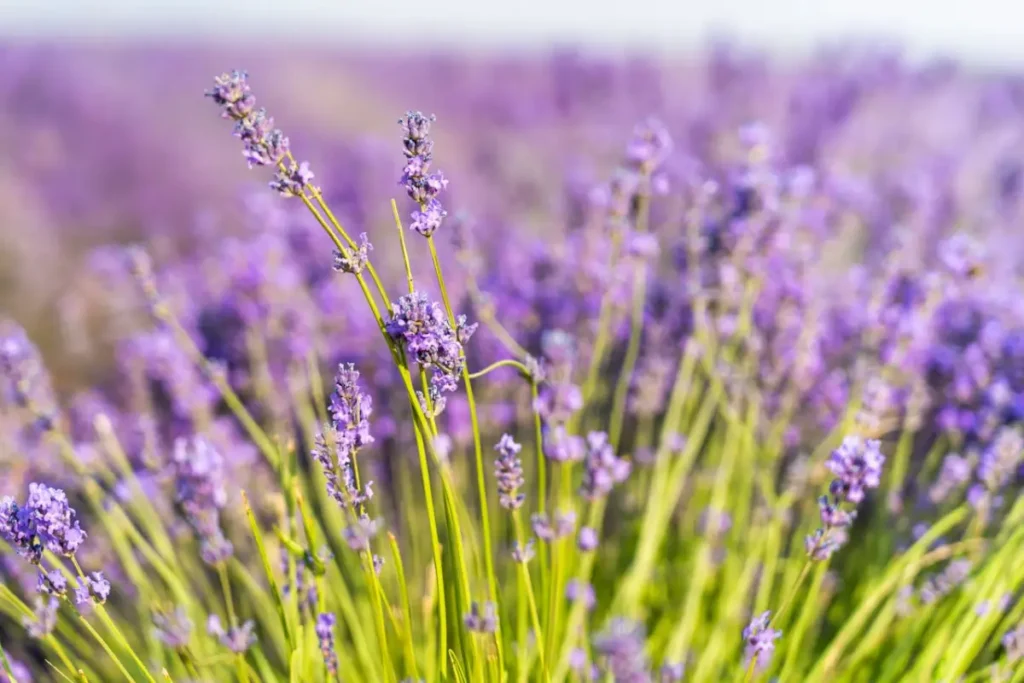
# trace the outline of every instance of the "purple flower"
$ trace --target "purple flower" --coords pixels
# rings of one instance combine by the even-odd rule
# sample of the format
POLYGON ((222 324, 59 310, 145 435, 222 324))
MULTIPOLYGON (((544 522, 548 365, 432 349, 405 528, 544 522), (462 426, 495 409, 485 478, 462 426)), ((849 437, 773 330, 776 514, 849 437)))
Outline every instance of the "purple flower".
POLYGON ((347 253, 343 254, 335 248, 334 255, 334 270, 344 273, 359 274, 364 270, 369 260, 369 252, 373 250, 373 246, 369 241, 366 233, 360 233, 358 247, 353 249, 350 245, 347 249, 347 253))
POLYGON ((978 467, 978 477, 990 491, 995 491, 1005 486, 1015 472, 1024 454, 1024 435, 1019 428, 1003 427, 996 435, 992 442, 983 450, 978 467))
POLYGON ((207 632, 211 635, 217 637, 222 646, 226 647, 234 653, 240 654, 245 652, 256 643, 257 638, 254 633, 255 623, 249 619, 239 626, 225 630, 218 615, 214 614, 209 616, 207 623, 207 632))
POLYGON ((518 454, 521 450, 521 445, 515 442, 510 434, 503 434, 496 447, 499 456, 495 461, 495 471, 501 507, 511 510, 517 510, 523 503, 526 497, 518 491, 524 484, 522 464, 518 454))
POLYGON ((534 542, 532 538, 526 541, 525 545, 516 544, 512 551, 513 560, 517 563, 521 564, 525 564, 532 560, 535 554, 534 542))
POLYGON ((577 540, 577 546, 581 552, 591 552, 597 548, 599 541, 597 531, 589 526, 585 526, 580 529, 577 540))
POLYGON ((608 495, 614 486, 623 482, 627 479, 631 471, 631 467, 629 462, 616 456, 606 434, 602 432, 591 432, 587 438, 588 451, 585 460, 585 467, 581 489, 582 496, 589 501, 608 495))
POLYGON ((943 460, 937 480, 929 490, 929 498, 934 503, 939 503, 946 499, 951 492, 961 487, 969 481, 972 469, 969 460, 957 454, 949 454, 943 460))
POLYGON ((879 487, 885 457, 881 453, 879 441, 852 435, 845 437, 841 445, 831 455, 827 463, 828 468, 839 478, 833 482, 834 493, 847 501, 856 504, 863 500, 866 489, 879 487))
POLYGON ((596 605, 596 594, 592 585, 581 581, 577 579, 572 579, 566 585, 566 598, 572 603, 581 602, 588 611, 596 605))
POLYGON ((307 162, 303 161, 299 164, 290 161, 286 168, 277 170, 274 180, 269 183, 270 188, 285 197, 301 196, 304 190, 310 183, 314 176, 307 162))
POLYGON ((782 632, 770 628, 771 611, 766 611, 759 616, 754 618, 743 631, 743 637, 746 643, 745 652, 745 658, 747 662, 756 661, 757 668, 762 669, 767 665, 771 658, 775 648, 775 641, 781 637, 782 632))
POLYGON ((158 640, 172 649, 180 649, 187 646, 193 629, 193 623, 184 607, 179 606, 170 612, 158 612, 153 615, 154 632, 158 640))
POLYGON ((37 596, 34 602, 34 618, 23 618, 22 622, 32 637, 42 639, 54 632, 57 621, 57 613, 60 603, 58 598, 52 596, 48 598, 37 596))
POLYGON ((320 463, 327 481, 327 491, 342 508, 362 505, 373 497, 372 481, 367 481, 361 490, 357 485, 355 474, 355 462, 359 449, 374 442, 368 419, 372 412, 372 398, 358 387, 360 375, 353 364, 343 364, 338 366, 335 382, 335 389, 330 400, 330 414, 333 422, 324 433, 316 435, 312 456, 320 463))
POLYGON ((14 404, 31 410, 39 420, 42 427, 49 429, 54 423, 56 416, 56 403, 49 378, 38 350, 28 337, 23 328, 15 324, 0 321, 0 401, 9 398, 14 404))
POLYGON ((1024 658, 1024 623, 1018 625, 1006 633, 1001 639, 1001 643, 1006 653, 1008 663, 1015 663, 1024 658))
POLYGON ((213 88, 205 93, 217 104, 224 109, 223 117, 233 119, 237 121, 245 118, 252 114, 255 106, 255 99, 251 92, 247 81, 248 75, 245 71, 235 70, 229 73, 225 73, 215 78, 213 88))
POLYGON ((370 542, 380 529, 380 521, 370 519, 369 517, 363 516, 347 526, 343 531, 343 536, 346 542, 352 550, 359 552, 368 551, 370 548, 370 542))
POLYGON ((639 125, 635 128, 633 138, 626 149, 626 158, 629 165, 644 174, 650 174, 668 158, 672 150, 672 140, 663 124, 659 121, 652 118, 639 125))
POLYGON ((495 633, 497 629, 498 619, 496 608, 494 603, 488 601, 482 605, 474 601, 471 606, 469 614, 464 615, 464 622, 468 630, 475 633, 490 634, 495 633))
POLYGON ((104 604, 109 596, 111 588, 110 583, 103 576, 101 572, 94 572, 89 575, 81 578, 79 585, 75 589, 75 599, 77 605, 82 606, 92 602, 100 604, 104 604))
POLYGON ((215 78, 215 86, 205 94, 223 109, 222 116, 235 121, 233 134, 243 141, 243 155, 251 169, 254 166, 276 166, 282 163, 289 152, 289 140, 280 129, 274 128, 274 121, 263 108, 256 109, 255 101, 248 84, 246 71, 234 71, 215 78))
POLYGON ((643 626, 636 622, 620 618, 613 618, 602 632, 595 636, 592 647, 602 660, 602 667, 615 680, 624 683, 650 683, 651 679, 649 663, 645 654, 645 634, 643 626))
POLYGON ((543 541, 550 542, 569 536, 574 532, 576 524, 576 511, 568 510, 563 512, 555 513, 553 521, 546 514, 536 513, 530 518, 534 534, 543 541))
POLYGON ((223 457, 205 438, 197 436, 190 439, 180 438, 175 442, 171 463, 175 489, 175 501, 180 507, 186 519, 202 542, 201 555, 208 564, 216 564, 225 560, 233 554, 233 546, 224 535, 220 526, 220 510, 227 504, 227 493, 224 486, 226 477, 223 457))
POLYGON ((58 570, 54 570, 44 573, 40 573, 38 577, 37 590, 40 594, 53 595, 59 597, 65 597, 67 590, 67 582, 66 578, 62 572, 58 570))
POLYGON ((37 483, 30 483, 28 497, 24 506, 19 506, 10 496, 0 499, 0 536, 22 556, 34 564, 39 564, 45 549, 56 554, 69 557, 74 555, 85 539, 86 535, 75 518, 77 513, 70 507, 66 494, 61 490, 37 483))
POLYGON ((431 172, 433 142, 429 137, 430 125, 437 119, 432 115, 428 117, 419 112, 409 112, 399 122, 405 133, 403 141, 403 152, 407 160, 402 174, 400 183, 406 190, 410 198, 418 205, 419 209, 413 213, 411 228, 425 237, 430 237, 440 226, 447 214, 437 197, 448 183, 441 172, 431 172))
POLYGON ((320 648, 328 674, 332 677, 336 675, 338 667, 338 660, 335 648, 335 640, 334 631, 336 620, 334 613, 322 613, 317 616, 315 631, 319 641, 320 648))
POLYGON ((681 662, 664 662, 659 670, 659 683, 678 683, 682 681, 685 673, 685 665, 681 662))
POLYGON ((398 303, 393 305, 391 315, 386 322, 386 331, 393 340, 400 342, 407 355, 421 367, 431 371, 430 388, 430 398, 435 402, 445 394, 456 390, 464 367, 463 346, 475 329, 476 325, 467 325, 463 316, 456 320, 457 329, 453 328, 442 306, 436 302, 429 301, 424 293, 414 292, 401 298, 398 303))

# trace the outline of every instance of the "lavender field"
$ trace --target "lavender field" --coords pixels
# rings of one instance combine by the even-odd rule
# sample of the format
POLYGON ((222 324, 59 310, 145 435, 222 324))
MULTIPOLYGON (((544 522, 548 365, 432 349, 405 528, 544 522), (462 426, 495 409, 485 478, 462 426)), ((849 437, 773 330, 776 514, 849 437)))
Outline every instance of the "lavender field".
POLYGON ((895 50, 835 48, 795 62, 720 43, 688 58, 610 57, 567 49, 531 56, 276 50, 0 46, 0 682, 380 682, 1024 682, 1024 340, 1024 74, 904 59, 895 50))

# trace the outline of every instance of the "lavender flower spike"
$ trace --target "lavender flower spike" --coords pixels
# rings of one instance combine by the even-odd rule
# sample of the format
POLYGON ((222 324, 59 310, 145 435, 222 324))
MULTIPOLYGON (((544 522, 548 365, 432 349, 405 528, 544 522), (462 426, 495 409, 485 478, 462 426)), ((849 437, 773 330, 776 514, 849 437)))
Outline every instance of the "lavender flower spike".
POLYGON ((211 444, 201 437, 176 440, 171 465, 175 484, 176 500, 190 526, 194 529, 202 544, 201 552, 204 560, 209 564, 215 564, 225 560, 233 554, 233 546, 223 534, 220 524, 220 510, 227 504, 227 494, 224 484, 226 477, 223 458, 211 444))
POLYGON ((581 492, 586 500, 593 500, 608 495, 614 486, 623 482, 628 478, 632 467, 629 462, 616 456, 608 440, 607 435, 602 432, 591 432, 587 438, 588 451, 585 461, 585 467, 581 492))
POLYGON ((865 439, 859 436, 852 435, 846 437, 840 446, 831 455, 826 466, 838 477, 833 483, 835 494, 852 503, 856 504, 862 502, 867 488, 878 488, 885 458, 880 449, 880 442, 872 439, 865 439))
POLYGON ((322 613, 317 616, 315 631, 318 638, 321 651, 328 674, 332 677, 336 675, 338 668, 338 659, 335 647, 335 642, 334 629, 336 622, 336 616, 332 613, 322 613))
POLYGON ((782 632, 770 628, 770 622, 771 614, 769 610, 753 619, 743 631, 743 637, 746 642, 745 657, 748 662, 755 661, 757 668, 762 669, 770 660, 775 648, 775 641, 781 637, 782 632))
POLYGON ((498 618, 495 605, 491 602, 486 602, 482 605, 476 602, 473 602, 469 613, 464 616, 464 622, 468 631, 479 633, 495 633, 497 629, 498 618))
POLYGON ((343 364, 338 367, 335 383, 335 390, 330 399, 330 413, 332 421, 325 434, 317 435, 312 454, 322 467, 327 481, 327 491, 342 508, 361 505, 372 498, 372 481, 367 481, 360 491, 355 478, 355 460, 360 449, 373 442, 368 419, 373 410, 372 398, 359 387, 360 374, 352 364, 343 364))
POLYGON ((24 506, 19 506, 10 496, 0 499, 0 536, 22 556, 38 566, 45 550, 67 557, 73 556, 85 539, 86 535, 75 518, 77 513, 71 508, 64 491, 37 483, 30 483, 29 496, 24 506))
POLYGON ((430 237, 440 226, 447 214, 437 197, 448 183, 441 172, 431 172, 433 142, 429 137, 430 126, 437 119, 432 115, 428 117, 419 112, 409 112, 399 122, 405 133, 403 141, 403 153, 406 157, 407 161, 402 174, 400 183, 406 190, 410 198, 418 205, 419 209, 413 213, 411 228, 425 237, 430 237))
POLYGON ((522 464, 518 454, 521 450, 521 445, 515 442, 509 434, 504 434, 499 441, 496 448, 500 455, 495 461, 495 467, 500 505, 508 510, 517 510, 523 503, 526 497, 518 491, 524 483, 522 464))

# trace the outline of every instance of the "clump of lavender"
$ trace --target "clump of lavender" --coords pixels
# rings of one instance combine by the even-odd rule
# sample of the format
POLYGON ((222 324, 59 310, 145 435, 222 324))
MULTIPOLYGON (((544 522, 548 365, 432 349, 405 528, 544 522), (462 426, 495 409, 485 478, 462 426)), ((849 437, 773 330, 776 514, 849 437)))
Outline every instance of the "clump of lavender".
POLYGON ((645 652, 645 632, 643 626, 636 622, 616 617, 594 638, 593 647, 601 667, 613 680, 628 683, 647 683, 651 682, 650 665, 645 652))
POLYGON ((211 565, 223 562, 233 554, 233 546, 221 530, 220 513, 228 501, 225 485, 226 475, 223 457, 206 439, 196 436, 190 439, 180 438, 175 442, 171 463, 175 492, 175 500, 184 514, 187 521, 201 541, 201 555, 204 561, 211 565))
POLYGON ((269 186, 283 196, 299 196, 314 177, 307 162, 296 163, 289 155, 289 140, 280 129, 274 127, 274 121, 264 108, 257 109, 255 97, 250 90, 247 72, 237 70, 215 77, 214 87, 205 94, 223 109, 222 116, 235 122, 233 134, 243 141, 243 154, 250 167, 261 166, 278 168, 274 179, 269 186))
POLYGON ((445 394, 453 392, 457 389, 465 363, 463 347, 477 328, 476 324, 469 325, 465 316, 459 316, 453 328, 442 306, 419 291, 402 297, 392 308, 391 314, 386 323, 386 331, 392 339, 401 344, 407 355, 421 367, 430 370, 429 399, 435 415, 443 410, 446 400, 445 394))
POLYGON ((581 495, 587 500, 594 500, 608 495, 615 485, 622 484, 629 476, 631 468, 629 461, 616 456, 606 434, 602 432, 591 432, 587 438, 587 453, 584 463, 585 468, 581 488, 581 495))
POLYGON ((746 643, 745 650, 745 659, 749 664, 761 669, 767 666, 774 652, 775 642, 782 636, 783 632, 770 628, 771 613, 767 611, 752 619, 748 626, 743 629, 743 637, 746 643))
POLYGON ((184 649, 188 644, 194 625, 187 612, 182 606, 176 606, 173 611, 163 612, 155 612, 153 616, 154 633, 158 640, 173 649, 184 649))
POLYGON ((338 660, 335 645, 334 627, 335 629, 336 619, 334 613, 322 613, 317 616, 315 630, 323 659, 329 676, 333 677, 337 674, 338 666, 338 660))
POLYGON ((327 481, 327 491, 342 508, 353 507, 358 508, 372 498, 372 480, 360 487, 355 474, 355 460, 360 449, 374 441, 370 432, 369 419, 373 409, 372 398, 359 388, 359 373, 352 364, 341 364, 338 368, 335 380, 335 390, 330 399, 330 414, 332 421, 325 434, 317 434, 312 455, 321 465, 327 481))
POLYGON ((10 495, 0 499, 0 537, 13 547, 18 554, 37 565, 41 562, 44 550, 61 556, 70 557, 75 554, 86 538, 86 534, 82 529, 64 491, 38 483, 30 483, 29 494, 24 505, 19 506, 10 495))
POLYGON ((856 505, 863 501, 867 489, 879 487, 885 456, 881 453, 879 441, 854 435, 846 436, 838 448, 833 451, 827 463, 828 467, 836 477, 830 484, 829 493, 819 498, 819 509, 823 526, 806 538, 805 545, 809 558, 819 561, 827 559, 847 541, 846 530, 852 523, 856 515, 856 505), (851 509, 844 508, 844 504, 853 505, 851 509))
POLYGON ((238 654, 244 653, 256 643, 257 638, 254 632, 255 628, 255 621, 247 620, 239 626, 232 626, 227 629, 224 628, 218 615, 214 614, 207 619, 207 632, 218 639, 221 644, 232 652, 238 654))
POLYGON ((495 605, 489 601, 482 604, 474 601, 471 605, 470 612, 464 615, 464 623, 467 629, 472 632, 484 634, 492 634, 497 631, 498 621, 497 611, 495 605))
POLYGON ((399 122, 405 133, 403 140, 403 152, 407 160, 400 181, 413 201, 417 203, 419 209, 412 214, 411 228, 425 237, 430 237, 440 226, 447 214, 437 197, 448 183, 441 172, 431 172, 433 142, 429 136, 431 124, 436 120, 435 116, 425 116, 419 112, 409 112, 399 122))
POLYGON ((518 491, 524 484, 522 463, 518 454, 521 450, 521 445, 515 442, 511 435, 504 434, 496 446, 499 456, 495 461, 495 471, 499 496, 499 501, 502 507, 511 510, 519 509, 525 500, 525 495, 518 491))
POLYGON ((9 401, 15 405, 29 410, 44 430, 51 427, 56 417, 56 403, 48 374, 45 369, 38 350, 21 327, 12 323, 0 322, 0 400, 9 401))

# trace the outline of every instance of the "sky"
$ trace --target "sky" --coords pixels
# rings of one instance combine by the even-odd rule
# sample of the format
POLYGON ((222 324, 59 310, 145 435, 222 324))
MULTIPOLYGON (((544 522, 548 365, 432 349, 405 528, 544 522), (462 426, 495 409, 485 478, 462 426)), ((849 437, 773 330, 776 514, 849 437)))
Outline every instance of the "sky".
POLYGON ((277 39, 340 44, 390 44, 445 43, 469 47, 506 46, 537 46, 557 42, 619 48, 650 46, 663 51, 686 51, 700 46, 709 35, 725 36, 784 52, 805 50, 824 41, 848 38, 884 38, 908 47, 914 54, 942 54, 980 63, 1024 63, 1024 5, 1017 0, 703 0, 490 0, 89 0, 0 0, 0 37, 49 37, 107 39, 127 36, 195 39, 211 37, 234 41, 277 39))

